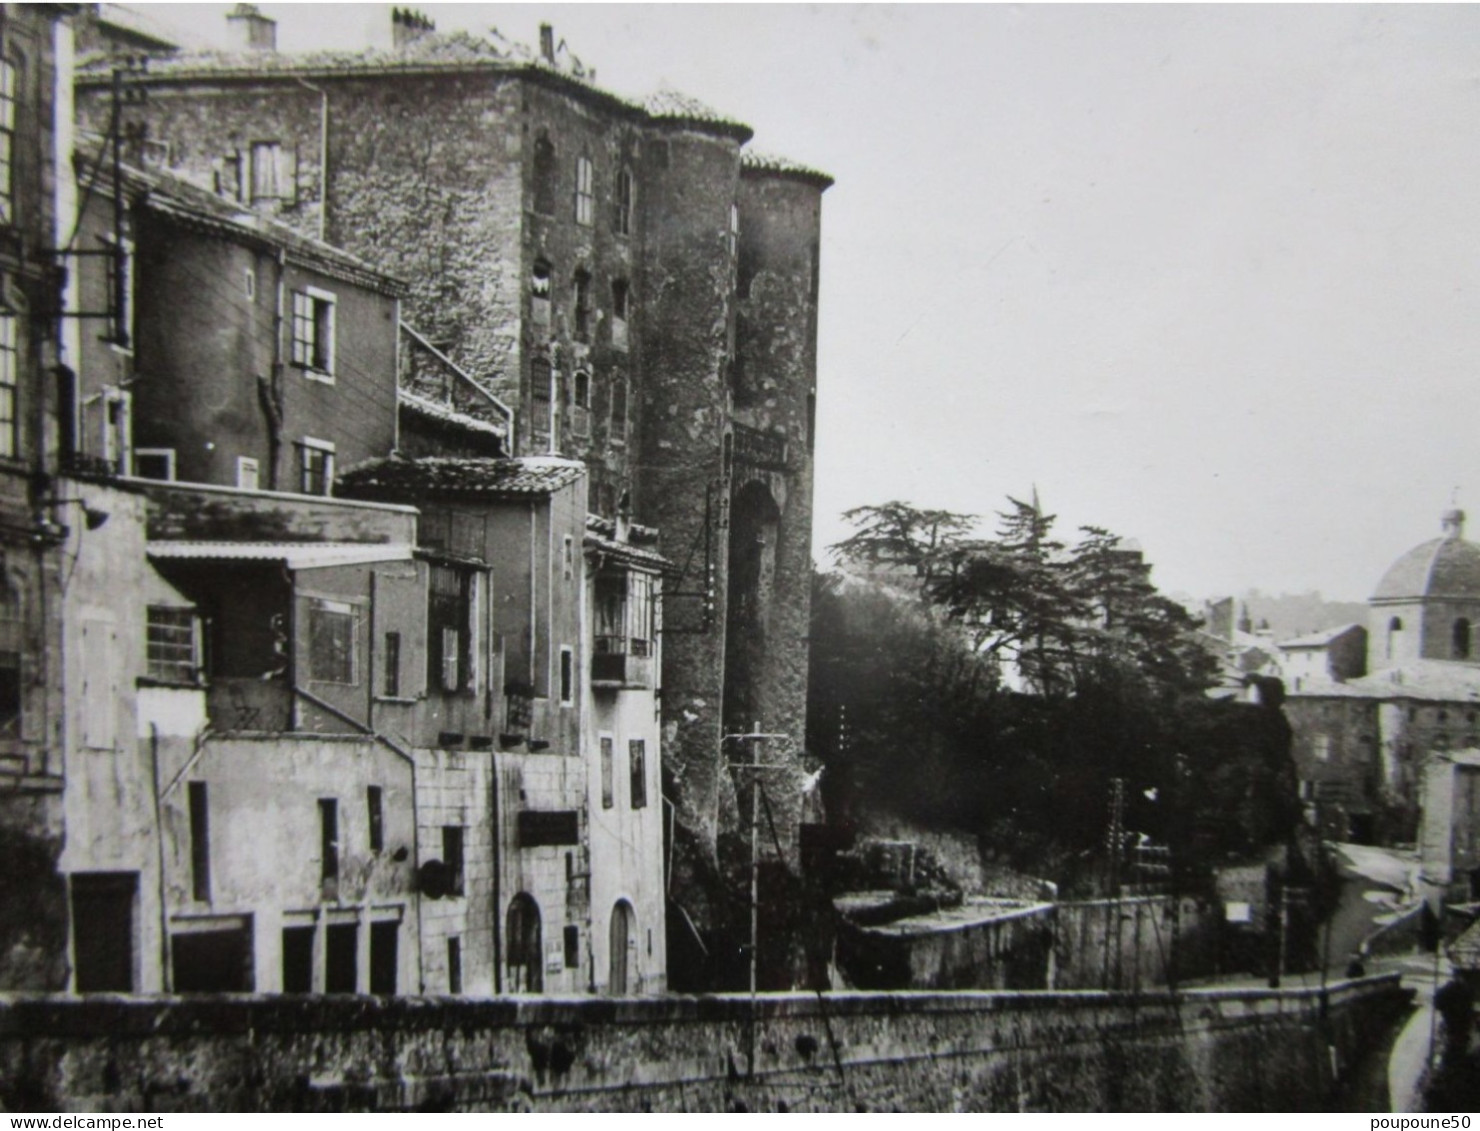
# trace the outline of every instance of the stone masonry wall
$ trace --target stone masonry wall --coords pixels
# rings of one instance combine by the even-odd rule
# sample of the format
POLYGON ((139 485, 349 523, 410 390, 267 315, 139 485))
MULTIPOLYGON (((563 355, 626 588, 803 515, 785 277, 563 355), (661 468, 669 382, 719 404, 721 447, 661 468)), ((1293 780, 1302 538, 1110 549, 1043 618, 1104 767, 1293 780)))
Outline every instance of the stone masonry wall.
POLYGON ((7 1110, 138 1111, 220 1110, 863 1111, 1303 1111, 1339 1109, 1365 1056, 1380 1047, 1411 995, 1394 975, 1337 984, 1327 990, 1229 990, 1136 996, 1076 993, 839 994, 600 999, 486 999, 327 997, 74 998, 0 997, 0 1100, 7 1110))

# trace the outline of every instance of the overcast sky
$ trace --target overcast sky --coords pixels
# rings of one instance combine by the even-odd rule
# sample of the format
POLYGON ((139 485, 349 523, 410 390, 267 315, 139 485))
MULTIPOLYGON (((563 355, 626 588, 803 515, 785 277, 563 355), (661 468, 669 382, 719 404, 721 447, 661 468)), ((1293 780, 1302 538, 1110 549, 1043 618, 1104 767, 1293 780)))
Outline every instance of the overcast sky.
MULTIPOLYGON (((1024 498, 1034 485, 1065 533, 1090 522, 1140 540, 1163 589, 1205 596, 1257 587, 1365 599, 1393 557, 1437 532, 1453 490, 1480 525, 1480 7, 1454 6, 696 6, 422 4, 441 30, 497 28, 529 44, 545 20, 614 92, 637 96, 668 84, 753 126, 756 146, 823 168, 838 179, 824 197, 816 496, 818 549, 846 534, 839 511, 888 499, 991 515, 1009 492, 1024 498)), ((284 49, 389 42, 388 6, 266 4, 284 49)), ((170 5, 149 14, 206 42, 221 40, 224 5, 170 5)))

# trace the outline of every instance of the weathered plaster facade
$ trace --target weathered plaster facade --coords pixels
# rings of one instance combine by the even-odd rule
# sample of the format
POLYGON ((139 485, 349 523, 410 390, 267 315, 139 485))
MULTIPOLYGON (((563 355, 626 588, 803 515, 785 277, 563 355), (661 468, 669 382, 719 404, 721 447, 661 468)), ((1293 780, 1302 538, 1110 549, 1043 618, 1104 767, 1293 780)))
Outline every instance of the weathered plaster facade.
MULTIPOLYGON (((728 930, 716 842, 740 825, 721 736, 739 726, 792 736, 770 752, 782 765, 768 786, 792 853, 805 685, 820 196, 830 178, 783 162, 744 157, 751 130, 671 94, 642 107, 613 97, 551 57, 530 60, 485 40, 426 35, 400 50, 289 56, 272 51, 159 59, 150 70, 144 118, 176 169, 230 190, 254 143, 270 139, 292 157, 292 187, 253 205, 308 234, 320 234, 408 284, 407 320, 432 346, 515 410, 514 453, 555 453, 587 463, 589 508, 610 520, 626 504, 633 519, 661 529, 664 555, 687 569, 669 588, 662 693, 665 788, 677 807, 677 896, 705 933, 728 930), (737 590, 731 576, 737 546, 747 574, 737 590)), ((79 82, 80 120, 97 125, 107 108, 102 74, 79 82)))

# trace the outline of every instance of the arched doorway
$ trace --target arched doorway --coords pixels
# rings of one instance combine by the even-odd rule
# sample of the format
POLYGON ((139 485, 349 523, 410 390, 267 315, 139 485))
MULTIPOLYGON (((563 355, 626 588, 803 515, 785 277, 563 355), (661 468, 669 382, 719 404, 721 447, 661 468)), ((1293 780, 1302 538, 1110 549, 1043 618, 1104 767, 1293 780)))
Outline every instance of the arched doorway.
POLYGON ((508 992, 540 992, 542 988, 542 972, 541 919, 538 904, 528 893, 520 892, 510 903, 506 919, 506 963, 508 992))
POLYGON ((614 995, 625 995, 631 991, 636 979, 636 933, 635 914, 630 903, 623 898, 614 905, 610 925, 609 952, 609 992, 614 995))

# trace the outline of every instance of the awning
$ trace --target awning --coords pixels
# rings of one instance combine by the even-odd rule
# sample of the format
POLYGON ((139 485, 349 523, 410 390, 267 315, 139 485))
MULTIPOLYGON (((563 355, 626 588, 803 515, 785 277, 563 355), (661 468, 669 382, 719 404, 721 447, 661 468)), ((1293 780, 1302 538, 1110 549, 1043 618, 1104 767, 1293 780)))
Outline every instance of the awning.
POLYGON ((147 545, 148 556, 158 560, 200 560, 281 562, 290 570, 411 560, 413 547, 408 544, 214 542, 200 541, 150 541, 147 545))

